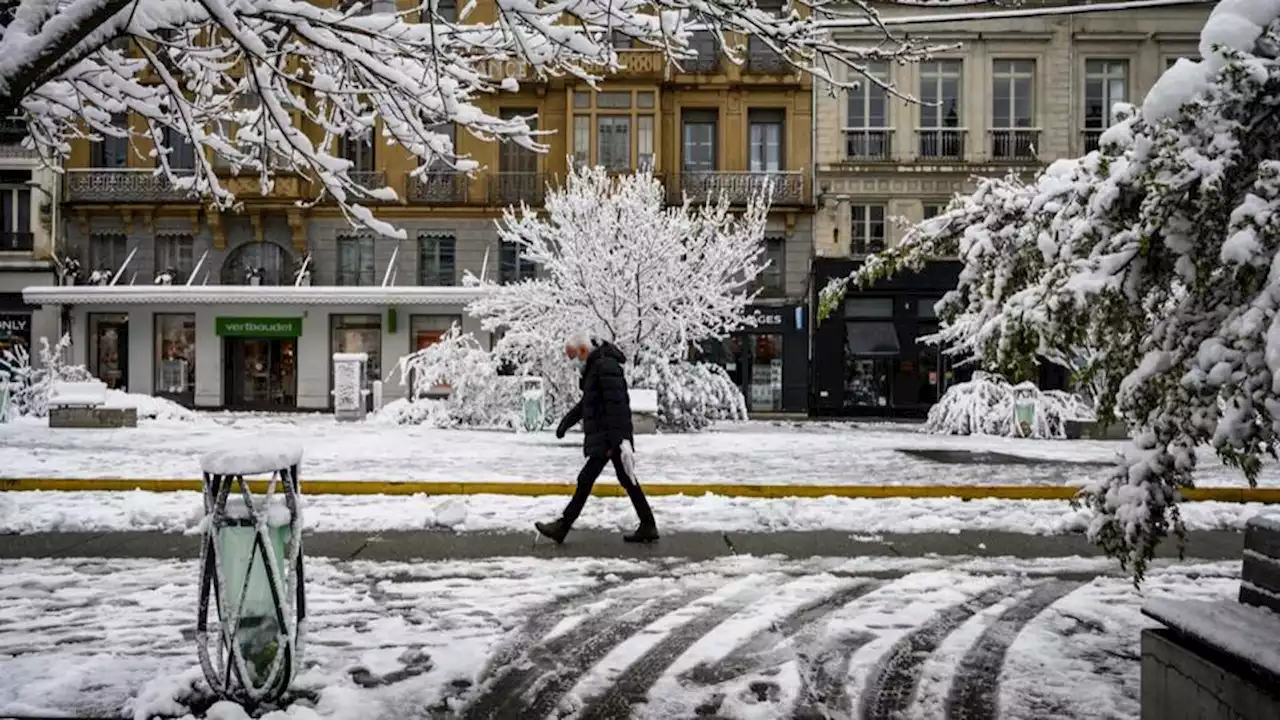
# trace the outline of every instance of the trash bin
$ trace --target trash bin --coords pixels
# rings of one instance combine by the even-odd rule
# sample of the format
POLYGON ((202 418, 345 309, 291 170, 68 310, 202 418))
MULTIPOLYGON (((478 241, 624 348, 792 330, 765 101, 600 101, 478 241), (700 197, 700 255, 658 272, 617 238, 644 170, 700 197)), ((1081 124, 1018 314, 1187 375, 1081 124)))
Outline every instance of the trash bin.
POLYGON ((525 377, 522 382, 522 412, 524 429, 529 432, 538 432, 545 426, 545 386, 542 377, 525 377))
POLYGON ((366 371, 369 356, 365 353, 334 353, 332 357, 334 388, 331 392, 333 396, 335 417, 340 421, 360 421, 365 419, 368 409, 368 399, 371 394, 366 371))
POLYGON ((1035 386, 1027 383, 1015 387, 1013 391, 1014 401, 1014 414, 1015 432, 1022 437, 1029 437, 1033 435, 1036 424, 1037 398, 1040 392, 1035 386))

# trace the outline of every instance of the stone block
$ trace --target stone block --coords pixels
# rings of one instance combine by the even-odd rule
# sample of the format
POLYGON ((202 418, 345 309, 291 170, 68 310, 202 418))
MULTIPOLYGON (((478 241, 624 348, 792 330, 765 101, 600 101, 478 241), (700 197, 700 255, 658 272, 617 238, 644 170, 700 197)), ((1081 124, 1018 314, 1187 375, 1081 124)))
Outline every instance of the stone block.
POLYGON ((1239 597, 1241 603, 1268 608, 1280 614, 1280 520, 1258 517, 1250 520, 1245 533, 1245 548, 1239 597))
POLYGON ((657 433, 657 423, 655 415, 647 413, 632 413, 633 434, 638 435, 648 435, 657 433))
POLYGON ((137 408, 66 407, 52 407, 49 411, 49 428, 95 429, 137 428, 137 408))
POLYGON ((1076 440, 1125 440, 1129 439, 1128 431, 1124 424, 1119 422, 1104 426, 1097 422, 1068 420, 1063 423, 1067 439, 1076 440))
POLYGON ((1187 642, 1173 631, 1166 629, 1145 629, 1141 635, 1141 720, 1273 720, 1280 717, 1280 698, 1265 680, 1250 675, 1239 661, 1229 656, 1187 642))

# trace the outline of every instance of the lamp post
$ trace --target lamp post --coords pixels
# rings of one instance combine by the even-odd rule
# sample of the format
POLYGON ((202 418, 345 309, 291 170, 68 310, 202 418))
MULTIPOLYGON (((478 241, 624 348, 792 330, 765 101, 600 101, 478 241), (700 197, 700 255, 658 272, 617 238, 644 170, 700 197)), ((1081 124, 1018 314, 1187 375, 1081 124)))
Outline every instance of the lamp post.
POLYGON ((211 689, 219 697, 254 707, 281 699, 301 663, 305 618, 305 602, 298 469, 302 455, 301 448, 276 442, 258 447, 242 443, 209 453, 202 458, 205 517, 196 637, 201 666, 211 689), (264 494, 255 497, 245 476, 270 474, 264 494), (210 638, 208 618, 211 595, 218 613, 216 637, 210 638))

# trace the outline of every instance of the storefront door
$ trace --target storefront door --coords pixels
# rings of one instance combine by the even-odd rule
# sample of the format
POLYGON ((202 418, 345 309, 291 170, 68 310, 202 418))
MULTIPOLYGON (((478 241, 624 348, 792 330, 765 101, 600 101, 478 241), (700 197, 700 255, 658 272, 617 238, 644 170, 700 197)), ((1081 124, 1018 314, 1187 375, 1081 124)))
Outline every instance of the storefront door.
POLYGON ((297 405, 296 384, 296 340, 289 338, 247 338, 227 337, 225 344, 227 358, 225 384, 227 391, 226 405, 231 408, 257 410, 294 409, 297 405))
POLYGON ((744 337, 747 343, 745 357, 749 382, 746 388, 749 412, 780 412, 783 408, 783 359, 782 354, 783 338, 782 334, 755 334, 744 337))
POLYGON ((127 391, 129 346, 128 333, 128 316, 124 314, 89 314, 90 351, 89 356, 91 373, 106 384, 108 388, 127 391))

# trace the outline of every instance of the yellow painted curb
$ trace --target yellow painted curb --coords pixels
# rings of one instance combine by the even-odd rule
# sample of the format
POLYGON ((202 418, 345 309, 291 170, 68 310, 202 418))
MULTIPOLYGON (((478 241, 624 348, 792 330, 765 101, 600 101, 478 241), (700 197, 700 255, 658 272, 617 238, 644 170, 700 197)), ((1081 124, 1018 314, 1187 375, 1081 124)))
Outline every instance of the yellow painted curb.
MULTIPOLYGON (((862 499, 910 499, 933 498, 1034 500, 1069 500, 1078 494, 1076 486, 954 485, 750 485, 717 484, 647 484, 644 491, 651 496, 700 496, 708 494, 737 498, 809 498, 832 497, 862 499)), ((465 495, 488 494, 521 496, 570 495, 574 487, 573 483, 466 482, 309 480, 303 478, 303 492, 315 495, 465 495)), ((201 491, 201 481, 197 479, 59 478, 0 478, 0 491, 120 491, 139 490, 155 492, 201 491)), ((1280 488, 1209 487, 1182 490, 1184 500, 1199 501, 1280 503, 1280 488)), ((593 490, 595 496, 619 497, 625 495, 620 486, 602 479, 593 490)), ((251 480, 251 487, 260 492, 265 488, 266 480, 251 480)))

